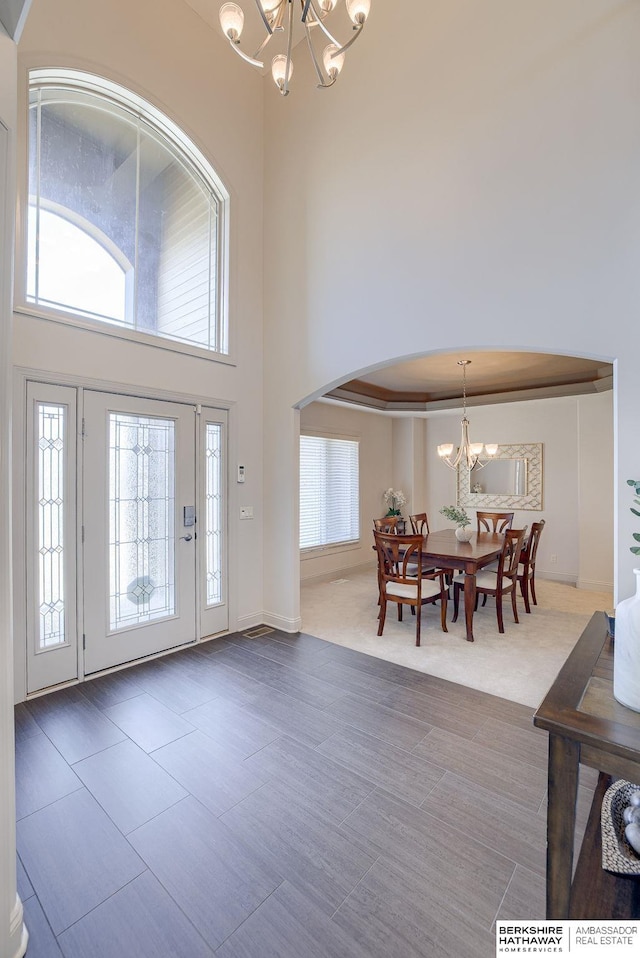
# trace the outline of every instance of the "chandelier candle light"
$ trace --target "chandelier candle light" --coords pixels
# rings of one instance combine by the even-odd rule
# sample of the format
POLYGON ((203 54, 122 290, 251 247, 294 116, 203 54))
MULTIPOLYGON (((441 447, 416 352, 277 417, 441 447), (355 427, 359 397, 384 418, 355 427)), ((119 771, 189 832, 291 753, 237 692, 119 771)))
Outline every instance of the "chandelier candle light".
POLYGON ((480 469, 497 454, 498 444, 471 443, 469 436, 469 421, 466 416, 466 367, 470 364, 471 360, 461 360, 457 362, 463 371, 463 417, 461 421, 461 441, 456 456, 452 458, 454 447, 453 443, 440 444, 437 448, 438 454, 443 462, 452 469, 456 470, 460 464, 470 470, 476 466, 480 469), (483 461, 481 457, 484 451, 488 459, 483 461))
MULTIPOLYGON (((231 2, 224 3, 220 9, 219 18, 223 32, 238 55, 248 63, 259 68, 263 67, 262 53, 275 36, 286 37, 286 53, 277 54, 272 61, 272 74, 274 82, 283 96, 288 95, 293 69, 292 57, 294 13, 295 0, 254 0, 267 35, 251 57, 239 48, 240 40, 244 25, 244 12, 238 4, 231 2)), ((328 88, 334 84, 343 66, 346 51, 359 36, 370 12, 370 0, 345 0, 346 10, 353 26, 353 36, 342 45, 327 28, 324 21, 338 5, 341 0, 299 0, 301 11, 300 18, 320 88, 328 88), (322 66, 312 37, 321 33, 329 41, 321 54, 322 66)))

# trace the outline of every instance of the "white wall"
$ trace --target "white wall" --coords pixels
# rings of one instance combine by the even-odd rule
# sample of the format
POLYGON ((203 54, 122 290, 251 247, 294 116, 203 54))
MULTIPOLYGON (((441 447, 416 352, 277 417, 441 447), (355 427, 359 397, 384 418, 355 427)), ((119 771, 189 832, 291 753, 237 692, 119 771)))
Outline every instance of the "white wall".
POLYGON ((17 84, 17 49, 0 24, 0 571, 0 724, 0 958, 19 958, 26 949, 27 935, 23 925, 23 910, 16 888, 15 799, 13 687, 13 647, 11 576, 11 455, 10 451, 11 415, 10 385, 11 349, 11 291, 13 248, 13 204, 15 169, 16 92, 17 84))
MULTIPOLYGON (((230 407, 230 532, 231 628, 261 622, 263 615, 262 568, 262 271, 262 177, 263 121, 261 78, 241 64, 222 39, 183 0, 137 0, 133 5, 125 0, 35 0, 19 46, 20 88, 20 135, 18 169, 23 203, 26 168, 26 97, 27 69, 36 66, 69 66, 104 75, 141 94, 167 114, 194 140, 219 174, 230 194, 231 267, 229 303, 231 354, 227 363, 142 344, 132 344, 115 336, 60 324, 20 311, 15 314, 13 352, 14 365, 46 374, 51 382, 66 376, 119 383, 124 391, 168 391, 178 396, 189 395, 230 407), (255 521, 239 522, 239 491, 235 481, 237 461, 246 465, 246 483, 241 487, 242 504, 254 506, 255 521)), ((17 488, 21 485, 20 460, 18 456, 17 488)), ((16 555, 22 538, 18 529, 16 555)))
MULTIPOLYGON (((637 172, 640 167, 640 117, 634 92, 640 84, 640 4, 619 0, 459 0, 409 1, 402 9, 410 28, 399 34, 396 4, 377 4, 336 85, 330 91, 317 91, 301 49, 289 98, 266 95, 265 229, 279 240, 265 250, 265 431, 271 436, 268 499, 297 484, 278 464, 287 461, 296 437, 279 426, 288 421, 288 409, 359 373, 403 357, 453 349, 504 348, 583 355, 616 363, 616 491, 626 495, 625 478, 640 471, 640 451, 631 439, 636 433, 640 224, 637 172)), ((266 571, 266 587, 284 618, 299 616, 293 508, 266 531, 285 563, 266 571)), ((633 590, 629 510, 617 508, 616 583, 620 599, 633 590)), ((577 568, 577 555, 567 557, 567 567, 577 568)))
POLYGON ((359 452, 360 490, 360 544, 356 547, 328 549, 320 553, 300 554, 300 578, 305 579, 332 574, 365 565, 374 564, 372 528, 373 519, 385 515, 386 509, 382 496, 384 492, 394 481, 393 429, 394 421, 388 417, 316 401, 300 411, 300 432, 309 431, 339 438, 358 439, 360 446, 359 452))

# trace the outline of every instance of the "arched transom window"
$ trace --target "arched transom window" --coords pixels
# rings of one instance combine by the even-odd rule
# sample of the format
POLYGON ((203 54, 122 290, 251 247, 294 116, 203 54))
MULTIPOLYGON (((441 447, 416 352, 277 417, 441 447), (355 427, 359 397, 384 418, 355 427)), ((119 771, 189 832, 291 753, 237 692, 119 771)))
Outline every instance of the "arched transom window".
POLYGON ((82 321, 107 323, 137 333, 148 334, 224 354, 228 352, 226 296, 228 194, 203 154, 175 124, 140 97, 105 79, 77 71, 37 70, 30 73, 29 126, 29 199, 26 298, 33 308, 82 321))

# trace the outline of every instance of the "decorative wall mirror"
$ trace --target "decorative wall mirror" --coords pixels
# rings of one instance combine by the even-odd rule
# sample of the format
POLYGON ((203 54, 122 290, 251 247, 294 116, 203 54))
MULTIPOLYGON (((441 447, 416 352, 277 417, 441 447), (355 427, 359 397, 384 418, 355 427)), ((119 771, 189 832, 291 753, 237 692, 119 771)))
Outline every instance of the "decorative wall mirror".
POLYGON ((499 445, 496 455, 482 468, 475 467, 471 471, 459 465, 457 472, 457 502, 460 507, 479 509, 498 509, 541 510, 543 486, 542 475, 542 443, 499 445))

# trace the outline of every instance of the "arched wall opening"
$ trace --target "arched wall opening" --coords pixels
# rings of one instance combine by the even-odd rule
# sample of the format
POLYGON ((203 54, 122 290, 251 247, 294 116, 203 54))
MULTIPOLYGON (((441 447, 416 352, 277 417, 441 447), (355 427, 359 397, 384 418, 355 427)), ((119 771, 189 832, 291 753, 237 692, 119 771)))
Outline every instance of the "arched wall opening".
MULTIPOLYGON (((611 357, 549 352, 549 364, 563 358, 590 360, 600 369, 600 380, 589 384, 533 390, 505 392, 505 402, 496 394, 485 401, 479 396, 470 398, 468 410, 472 440, 499 443, 543 443, 543 497, 541 510, 517 512, 517 524, 526 526, 543 517, 548 521, 538 557, 539 575, 586 590, 611 593, 614 589, 615 521, 614 491, 615 487, 615 361, 611 357)), ((462 404, 461 379, 458 399, 451 401, 449 408, 391 409, 373 405, 329 397, 344 394, 345 384, 377 378, 374 374, 383 370, 386 383, 400 360, 396 359, 364 369, 314 392, 299 402, 299 432, 358 438, 360 445, 360 546, 334 547, 300 554, 300 583, 340 576, 373 563, 370 532, 373 517, 384 514, 383 491, 390 486, 403 491, 408 501, 403 513, 427 511, 432 529, 448 525, 438 512, 440 506, 456 502, 456 474, 443 465, 435 452, 439 442, 458 442, 462 404)), ((465 352, 479 373, 483 363, 501 351, 474 348, 465 352)), ((454 380, 458 372, 455 361, 464 354, 457 348, 420 354, 422 358, 436 356, 451 362, 454 380)), ((517 352, 525 359, 533 350, 524 348, 517 352)))

